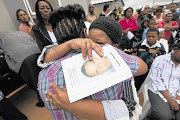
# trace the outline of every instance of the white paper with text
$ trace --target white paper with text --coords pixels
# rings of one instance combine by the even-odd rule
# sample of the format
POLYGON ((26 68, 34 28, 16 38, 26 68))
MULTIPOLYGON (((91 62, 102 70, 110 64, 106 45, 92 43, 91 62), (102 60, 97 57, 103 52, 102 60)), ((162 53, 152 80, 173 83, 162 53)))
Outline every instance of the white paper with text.
POLYGON ((125 80, 132 77, 132 74, 130 69, 123 59, 113 47, 109 45, 107 45, 103 47, 104 57, 100 58, 94 51, 92 52, 93 56, 93 61, 90 62, 89 60, 83 60, 82 55, 81 53, 72 57, 62 61, 62 66, 64 75, 69 99, 71 103, 88 96, 98 92, 112 86, 125 80))

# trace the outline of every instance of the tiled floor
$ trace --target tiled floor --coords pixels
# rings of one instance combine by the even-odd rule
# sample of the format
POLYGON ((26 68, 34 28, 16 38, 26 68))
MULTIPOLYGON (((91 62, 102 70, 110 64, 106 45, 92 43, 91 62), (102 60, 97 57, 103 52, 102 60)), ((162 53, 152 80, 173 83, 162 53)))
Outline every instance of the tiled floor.
MULTIPOLYGON (((36 104, 38 100, 37 99, 36 94, 33 90, 29 89, 30 88, 26 86, 25 88, 24 88, 20 91, 14 95, 10 98, 9 99, 18 109, 28 117, 28 120, 52 120, 51 114, 50 113, 46 107, 41 107, 43 108, 37 107, 36 107, 35 103, 36 104)), ((2 119, 1 117, 0 120, 2 119)))

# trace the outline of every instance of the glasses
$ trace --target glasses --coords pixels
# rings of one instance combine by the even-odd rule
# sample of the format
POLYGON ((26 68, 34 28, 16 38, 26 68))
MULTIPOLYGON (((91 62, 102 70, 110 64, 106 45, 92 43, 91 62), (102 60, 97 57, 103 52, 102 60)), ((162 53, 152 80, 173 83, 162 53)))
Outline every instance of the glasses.
POLYGON ((150 7, 146 7, 145 9, 150 9, 150 7))
POLYGON ((41 6, 43 7, 38 8, 42 10, 47 9, 47 10, 52 9, 48 6, 41 6))
POLYGON ((88 7, 91 8, 95 8, 93 7, 88 7))

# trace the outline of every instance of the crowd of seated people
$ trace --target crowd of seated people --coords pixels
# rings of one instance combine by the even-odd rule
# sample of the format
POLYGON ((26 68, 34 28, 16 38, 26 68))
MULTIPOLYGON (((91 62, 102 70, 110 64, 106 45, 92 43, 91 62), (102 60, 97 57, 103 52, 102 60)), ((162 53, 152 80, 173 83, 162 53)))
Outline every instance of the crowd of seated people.
MULTIPOLYGON (((116 50, 123 58, 131 69, 134 77, 136 90, 138 91, 146 78, 147 74, 150 72, 152 80, 159 81, 154 77, 155 71, 151 70, 151 66, 156 69, 154 65, 158 64, 156 58, 165 54, 171 55, 175 58, 171 59, 177 69, 172 74, 176 77, 178 85, 180 82, 180 76, 176 75, 180 72, 179 60, 180 56, 179 52, 180 26, 180 14, 175 10, 178 8, 178 4, 174 3, 170 4, 170 11, 167 10, 166 6, 152 6, 152 14, 150 11, 150 6, 139 7, 133 15, 133 7, 129 7, 124 10, 122 6, 112 10, 110 4, 105 4, 102 12, 98 17, 94 12, 95 6, 91 4, 88 7, 88 13, 85 14, 83 7, 77 4, 73 5, 67 5, 66 7, 62 7, 54 11, 49 1, 45 0, 37 0, 35 6, 35 10, 38 23, 31 23, 29 17, 25 11, 19 8, 16 12, 17 18, 21 23, 18 30, 24 32, 33 37, 28 39, 32 42, 25 43, 26 41, 19 43, 24 43, 26 47, 19 47, 24 50, 23 54, 19 53, 23 56, 20 62, 16 59, 17 67, 12 65, 13 63, 12 59, 7 60, 9 66, 27 82, 30 88, 32 88, 37 94, 39 102, 36 105, 40 107, 46 106, 51 112, 54 119, 98 119, 109 119, 128 118, 133 119, 136 102, 130 96, 134 96, 131 94, 127 95, 126 91, 127 85, 132 93, 132 87, 130 84, 130 79, 126 80, 126 82, 122 82, 111 88, 117 92, 122 93, 121 96, 111 99, 107 97, 100 99, 96 99, 91 96, 102 97, 101 94, 89 96, 88 99, 84 99, 74 103, 73 105, 69 103, 69 99, 67 97, 66 87, 64 83, 56 85, 52 84, 48 81, 50 74, 55 75, 50 77, 55 84, 59 80, 56 73, 52 74, 47 72, 58 66, 58 73, 63 75, 61 63, 61 57, 63 60, 68 58, 66 55, 72 56, 78 53, 73 51, 82 51, 84 59, 89 58, 92 62, 93 58, 91 52, 93 48, 102 58, 103 54, 102 49, 99 43, 104 44, 108 43, 109 44, 117 47, 116 50), (122 105, 127 113, 118 114, 120 110, 117 106, 122 105), (86 34, 86 27, 84 23, 86 21, 90 22, 89 27, 89 35, 86 34), (38 45, 38 50, 34 49, 30 52, 29 47, 30 43, 35 49, 38 45), (62 92, 64 96, 57 96, 62 92), (59 98, 60 97, 65 97, 64 101, 59 98), (156 64, 152 62, 156 60, 156 64), (29 72, 25 72, 28 68, 29 72), (62 109, 60 110, 52 110, 54 109, 62 109), (110 115, 112 111, 114 114, 110 115), (87 108, 89 105, 92 107, 87 108), (53 88, 55 92, 52 92, 53 88)), ((169 103, 172 111, 180 111, 176 101, 172 101, 171 98, 175 98, 180 101, 180 97, 173 92, 177 92, 180 90, 172 91, 168 87, 169 96, 167 92, 161 91, 165 89, 152 88, 157 84, 152 82, 150 88, 151 104, 158 104, 152 99, 159 95, 163 98, 164 102, 169 103)), ((163 119, 163 113, 159 111, 153 111, 149 116, 151 117, 156 115, 163 119)), ((28 119, 20 113, 16 114, 23 117, 22 119, 28 119)), ((27 36, 20 33, 16 33, 20 36, 27 36)), ((8 53, 7 49, 4 45, 4 51, 8 53)), ((105 90, 101 92, 111 92, 111 90, 105 90)), ((10 57, 14 57, 13 54, 9 54, 10 57)), ((115 94, 111 94, 111 96, 118 96, 115 94)), ((60 80, 65 81, 61 76, 60 80)), ((4 112, 0 112, 3 117, 4 112)), ((178 113, 175 118, 179 118, 178 113)), ((163 78, 160 83, 163 84, 163 78)), ((0 94, 1 97, 4 94, 0 94)), ((169 84, 168 82, 165 86, 169 84)))
MULTIPOLYGON (((138 90, 146 77, 151 67, 151 65, 156 57, 165 54, 169 52, 168 40, 165 41, 164 36, 162 36, 166 33, 163 33, 165 28, 160 27, 158 27, 162 29, 158 29, 157 27, 159 23, 156 24, 156 20, 152 18, 156 15, 160 15, 155 13, 157 9, 157 12, 159 11, 160 7, 156 6, 157 7, 154 7, 154 15, 149 15, 151 14, 146 12, 148 11, 141 11, 139 16, 138 19, 141 24, 141 26, 138 26, 137 20, 136 19, 132 17, 133 10, 131 7, 127 8, 124 12, 124 18, 120 20, 119 24, 121 25, 123 33, 127 36, 130 31, 133 35, 137 35, 137 31, 139 27, 141 27, 141 32, 139 32, 141 37, 140 40, 134 37, 130 43, 130 45, 131 49, 128 49, 121 47, 124 41, 121 41, 120 44, 119 48, 120 48, 129 54, 136 53, 136 55, 142 59, 148 66, 148 70, 144 75, 135 77, 135 85, 137 89, 138 90), (143 41, 142 39, 142 33, 146 30, 144 34, 145 37, 143 41), (139 42, 137 45, 133 46, 133 42, 139 42), (151 19, 147 18, 150 16, 151 19)), ((57 103, 52 107, 58 109, 64 107, 66 107, 62 109, 68 112, 70 112, 66 115, 69 116, 69 113, 75 116, 76 119, 76 117, 80 118, 84 118, 84 117, 84 116, 79 115, 83 111, 79 111, 75 106, 72 111, 67 108, 71 106, 71 104, 67 103, 70 106, 63 106, 61 102, 63 101, 56 99, 58 96, 58 92, 62 92, 60 91, 62 90, 57 91, 56 90, 57 94, 51 93, 49 88, 43 88, 44 84, 48 85, 47 84, 46 81, 42 81, 47 79, 49 78, 44 78, 45 76, 43 75, 49 76, 47 72, 44 71, 49 71, 50 69, 54 69, 53 67, 55 64, 56 68, 59 62, 55 61, 56 62, 51 62, 60 58, 64 55, 70 51, 68 50, 64 50, 67 51, 62 53, 64 47, 61 47, 64 45, 68 45, 68 42, 63 41, 63 44, 60 44, 60 46, 55 45, 56 47, 52 46, 48 46, 45 50, 41 57, 46 57, 37 62, 44 61, 44 65, 48 67, 42 71, 41 72, 39 78, 39 87, 39 91, 42 95, 42 97, 45 101, 46 95, 43 93, 47 90, 49 90, 46 94, 49 94, 52 98, 48 99, 47 97, 47 103, 45 102, 52 113, 54 118, 55 119, 59 117, 58 114, 64 115, 67 114, 63 112, 63 114, 59 111, 53 111, 51 107, 48 102, 57 103), (54 94, 54 98, 50 95, 52 94, 54 94), (48 53, 45 51, 49 51, 48 53), (48 54, 43 54, 46 53, 48 54)), ((104 10, 105 15, 101 14, 101 16, 107 17, 111 17, 116 20, 115 10, 114 12, 109 11, 110 5, 106 4, 104 10)), ((61 23, 60 17, 58 22, 58 20, 52 21, 56 23, 51 22, 52 19, 50 19, 49 23, 54 24, 54 28, 56 32, 60 29, 61 29, 59 25, 57 28, 57 22, 61 23)), ((99 17, 92 22, 92 25, 96 22, 103 17, 99 17)), ((171 29, 176 30, 180 29, 179 28, 179 25, 177 23, 178 27, 176 26, 171 29)), ((105 109, 104 107, 105 112, 104 110, 105 117, 109 118, 108 117, 105 109)), ((59 88, 65 87, 60 85, 59 85, 55 88, 61 87, 59 88)), ((94 117, 92 112, 92 116, 89 115, 90 119, 94 117)), ((168 12, 169 13, 165 13, 165 18, 170 13, 168 12)), ((56 77, 52 77, 57 79, 53 79, 56 81, 58 78, 56 77)), ((52 16, 54 15, 54 18, 55 17, 54 13, 53 12, 52 16)), ((45 67, 42 65, 40 64, 41 67, 45 67)), ((164 22, 168 23, 168 20, 164 22)), ((89 35, 91 36, 91 30, 89 35)), ((126 43, 128 40, 130 39, 126 39, 126 43)), ((81 104, 81 101, 79 101, 79 104, 81 104)), ((90 24, 90 29, 91 29, 91 25, 90 24)), ((88 118, 88 116, 85 117, 85 118, 88 118)), ((58 35, 58 33, 54 34, 58 35)), ((70 47, 66 47, 64 48, 68 48, 70 47)), ((49 85, 50 87, 50 83, 48 83, 49 85)), ((93 38, 90 39, 94 39, 94 36, 93 38)), ((79 44, 81 43, 76 42, 79 44)), ((149 10, 148 6, 147 7, 149 10)), ((160 12, 162 11, 161 9, 160 12)), ((56 12, 59 13, 61 12, 56 12)), ((66 94, 68 93, 63 93, 66 94)))

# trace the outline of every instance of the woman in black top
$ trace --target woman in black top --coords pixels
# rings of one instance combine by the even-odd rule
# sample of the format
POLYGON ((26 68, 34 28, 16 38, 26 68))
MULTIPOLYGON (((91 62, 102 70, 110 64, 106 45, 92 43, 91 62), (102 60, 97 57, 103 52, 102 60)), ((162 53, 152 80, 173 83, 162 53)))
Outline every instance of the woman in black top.
POLYGON ((35 5, 36 16, 38 21, 38 24, 34 26, 33 26, 32 30, 33 29, 34 34, 36 38, 37 43, 41 51, 42 51, 45 46, 53 44, 53 42, 48 32, 49 30, 49 32, 53 32, 53 30, 51 24, 48 23, 48 18, 49 14, 53 11, 53 9, 50 3, 46 0, 38 0, 35 5))

